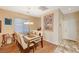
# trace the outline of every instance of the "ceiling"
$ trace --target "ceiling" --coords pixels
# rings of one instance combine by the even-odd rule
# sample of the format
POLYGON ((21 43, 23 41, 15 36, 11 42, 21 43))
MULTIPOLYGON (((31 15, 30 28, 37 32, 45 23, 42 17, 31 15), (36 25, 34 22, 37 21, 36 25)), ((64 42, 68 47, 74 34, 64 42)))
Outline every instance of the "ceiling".
POLYGON ((35 16, 36 17, 40 17, 43 13, 45 11, 49 9, 53 9, 51 10, 57 9, 59 9, 64 13, 62 14, 66 14, 74 12, 79 11, 79 6, 0 6, 1 10, 2 9, 8 10, 21 13, 28 15, 35 16))

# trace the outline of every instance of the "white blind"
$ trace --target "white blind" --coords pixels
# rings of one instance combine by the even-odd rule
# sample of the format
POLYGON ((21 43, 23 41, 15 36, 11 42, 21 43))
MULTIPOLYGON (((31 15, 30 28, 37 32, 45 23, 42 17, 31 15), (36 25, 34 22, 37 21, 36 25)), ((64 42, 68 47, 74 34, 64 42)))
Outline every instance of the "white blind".
POLYGON ((19 32, 23 33, 27 32, 26 33, 30 31, 29 26, 24 24, 24 22, 27 22, 28 20, 21 19, 19 18, 15 18, 14 22, 15 32, 19 32))

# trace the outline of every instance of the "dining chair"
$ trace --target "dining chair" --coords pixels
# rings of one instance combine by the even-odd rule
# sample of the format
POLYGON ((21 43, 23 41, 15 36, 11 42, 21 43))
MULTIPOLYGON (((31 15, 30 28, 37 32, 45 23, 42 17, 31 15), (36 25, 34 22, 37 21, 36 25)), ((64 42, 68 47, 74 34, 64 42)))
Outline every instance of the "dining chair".
POLYGON ((21 52, 30 52, 30 48, 32 48, 34 53, 34 43, 32 42, 25 41, 22 35, 18 33, 14 33, 13 36, 13 37, 16 41, 16 43, 18 46, 21 52))

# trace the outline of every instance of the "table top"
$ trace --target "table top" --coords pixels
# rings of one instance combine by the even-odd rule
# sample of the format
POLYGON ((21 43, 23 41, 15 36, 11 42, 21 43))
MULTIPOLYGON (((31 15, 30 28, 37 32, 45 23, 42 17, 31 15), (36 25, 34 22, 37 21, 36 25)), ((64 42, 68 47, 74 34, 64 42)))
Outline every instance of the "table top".
POLYGON ((23 36, 28 40, 32 40, 38 38, 40 38, 40 36, 35 35, 33 36, 23 36))

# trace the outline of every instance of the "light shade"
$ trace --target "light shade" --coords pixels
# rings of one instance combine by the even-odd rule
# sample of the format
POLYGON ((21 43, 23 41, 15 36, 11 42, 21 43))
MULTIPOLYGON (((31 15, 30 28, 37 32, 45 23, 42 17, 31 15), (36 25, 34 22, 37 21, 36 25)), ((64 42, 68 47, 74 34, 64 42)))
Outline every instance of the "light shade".
POLYGON ((31 25, 35 24, 32 22, 24 22, 24 24, 31 25))

